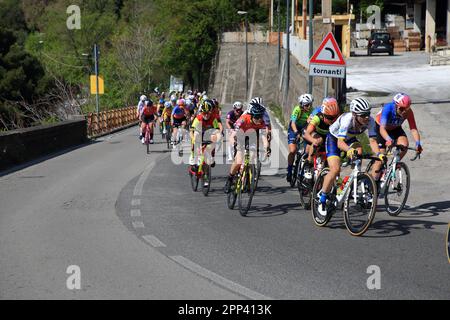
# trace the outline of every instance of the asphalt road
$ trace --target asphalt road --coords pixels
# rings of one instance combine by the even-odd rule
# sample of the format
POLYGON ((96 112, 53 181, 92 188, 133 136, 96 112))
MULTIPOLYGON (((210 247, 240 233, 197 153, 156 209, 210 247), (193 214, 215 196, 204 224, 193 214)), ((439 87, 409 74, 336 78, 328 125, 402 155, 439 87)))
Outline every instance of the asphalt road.
POLYGON ((313 224, 310 213, 300 207, 296 190, 288 187, 285 181, 285 138, 280 131, 281 146, 274 146, 272 170, 266 170, 259 184, 249 216, 241 217, 238 211, 227 209, 223 187, 228 166, 219 163, 213 171, 212 191, 208 197, 192 192, 185 164, 175 164, 176 155, 168 153, 158 134, 150 155, 146 155, 143 146, 137 141, 137 128, 132 128, 38 163, 0 178, 0 299, 310 299, 450 299, 450 266, 446 254, 446 235, 449 220, 448 171, 444 165, 450 160, 448 126, 450 115, 449 104, 422 105, 416 109, 416 116, 423 131, 424 157, 415 163, 408 161, 412 175, 412 187, 407 209, 398 217, 389 217, 380 207, 372 226, 364 236, 359 238, 350 236, 346 231, 341 212, 335 216, 327 228, 318 228, 313 224), (69 276, 66 272, 69 265, 79 266, 81 271, 81 290, 69 290, 65 284, 69 276), (369 266, 379 266, 381 289, 368 290, 369 266))

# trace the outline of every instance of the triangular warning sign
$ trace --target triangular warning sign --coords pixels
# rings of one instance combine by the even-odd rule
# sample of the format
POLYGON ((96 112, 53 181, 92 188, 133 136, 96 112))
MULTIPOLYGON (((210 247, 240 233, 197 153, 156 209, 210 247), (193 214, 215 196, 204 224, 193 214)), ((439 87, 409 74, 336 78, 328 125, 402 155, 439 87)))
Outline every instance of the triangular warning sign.
POLYGON ((310 60, 310 63, 317 64, 336 65, 340 65, 345 66, 345 62, 342 55, 341 51, 332 33, 330 32, 326 36, 317 50, 310 60))

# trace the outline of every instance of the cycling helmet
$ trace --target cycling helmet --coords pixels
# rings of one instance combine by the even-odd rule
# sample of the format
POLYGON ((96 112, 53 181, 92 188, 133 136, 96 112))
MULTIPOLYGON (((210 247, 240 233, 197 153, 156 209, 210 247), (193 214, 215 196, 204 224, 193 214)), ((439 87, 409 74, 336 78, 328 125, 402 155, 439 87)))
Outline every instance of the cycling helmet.
POLYGON ((219 106, 219 103, 216 98, 213 98, 212 100, 216 108, 217 107, 219 106))
POLYGON ((195 96, 191 94, 191 95, 188 96, 188 100, 189 99, 193 101, 195 98, 195 96))
POLYGON ((209 112, 213 109, 214 105, 213 101, 208 99, 207 99, 203 101, 201 108, 201 112, 205 113, 209 112))
POLYGON ((159 102, 160 104, 164 104, 165 102, 165 100, 164 99, 160 99, 159 102))
POLYGON ((401 108, 402 109, 409 109, 411 104, 411 99, 407 94, 401 93, 399 93, 395 95, 393 100, 397 107, 401 108))
POLYGON ((313 103, 314 99, 312 95, 310 94, 304 94, 298 97, 298 102, 301 106, 310 105, 313 103))
POLYGON ((263 99, 259 97, 253 97, 255 98, 251 99, 250 103, 254 103, 259 104, 262 106, 263 106, 263 99))
POLYGON ((243 106, 243 105, 240 101, 236 101, 235 103, 234 101, 233 108, 237 110, 242 110, 243 106))
POLYGON ((171 102, 168 101, 164 103, 164 105, 166 108, 170 108, 172 106, 171 102))
POLYGON ((192 95, 192 90, 188 90, 187 93, 189 96, 192 95))
POLYGON ((257 118, 262 118, 265 112, 265 107, 262 105, 258 103, 251 102, 249 108, 249 113, 252 117, 257 118))
POLYGON ((171 99, 170 97, 171 102, 176 102, 177 101, 177 97, 175 95, 171 95, 171 99))
POLYGON ((357 98, 353 100, 352 100, 350 104, 350 111, 358 115, 370 113, 371 107, 369 101, 363 98, 357 98))
POLYGON ((147 100, 147 97, 145 95, 141 95, 140 97, 140 101, 145 102, 143 101, 147 100))
POLYGON ((186 105, 185 104, 185 100, 184 99, 180 99, 177 101, 177 105, 182 106, 186 105))
POLYGON ((326 116, 332 117, 336 117, 340 114, 340 110, 336 100, 335 98, 325 98, 323 101, 321 109, 321 113, 326 116))

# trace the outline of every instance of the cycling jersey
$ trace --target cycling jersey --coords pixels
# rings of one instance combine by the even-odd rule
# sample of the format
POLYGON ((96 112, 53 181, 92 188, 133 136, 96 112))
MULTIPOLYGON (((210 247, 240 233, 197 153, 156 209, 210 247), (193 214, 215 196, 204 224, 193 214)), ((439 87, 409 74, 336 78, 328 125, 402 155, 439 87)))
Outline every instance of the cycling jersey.
POLYGON ((140 115, 144 106, 145 105, 143 101, 139 101, 137 108, 138 115, 139 113, 140 115))
POLYGON ((328 134, 330 125, 326 124, 323 120, 323 116, 321 112, 319 112, 313 116, 309 124, 314 126, 315 128, 315 132, 322 136, 326 136, 328 134))
POLYGON ((173 108, 172 113, 173 118, 176 119, 181 119, 185 118, 185 110, 184 108, 177 105, 173 108))
POLYGON ((162 115, 163 119, 167 121, 167 120, 171 118, 170 117, 172 112, 172 107, 169 108, 165 107, 164 108, 162 112, 162 115))
POLYGON ((391 102, 384 105, 382 109, 376 116, 376 123, 380 125, 385 127, 387 131, 395 129, 402 126, 403 122, 407 119, 410 129, 417 129, 414 114, 411 109, 408 110, 405 118, 404 118, 397 114, 396 107, 394 102, 391 102))
POLYGON ((227 120, 231 122, 231 126, 233 127, 236 122, 240 116, 241 115, 236 114, 234 110, 232 110, 228 112, 226 116, 227 120))
POLYGON ((266 128, 266 124, 263 120, 260 124, 256 124, 252 122, 252 118, 250 114, 247 113, 240 116, 238 120, 235 122, 234 126, 236 130, 241 130, 245 132, 251 129, 257 130, 266 128))
POLYGON ((368 129, 369 131, 369 137, 376 137, 375 121, 371 115, 368 124, 363 126, 357 124, 353 116, 352 112, 348 112, 341 115, 329 128, 330 134, 337 138, 342 139, 346 141, 351 139, 362 133, 368 129))
MULTIPOLYGON (((271 124, 270 117, 266 109, 264 112, 263 119, 265 126, 266 127, 270 129, 271 129, 271 124)), ((249 114, 249 110, 250 106, 248 109, 244 111, 242 115, 247 114, 249 114)))
POLYGON ((309 111, 303 111, 299 105, 298 105, 296 106, 295 106, 292 112, 290 120, 289 128, 291 128, 291 123, 294 121, 299 130, 305 127, 307 123, 307 120, 311 112, 309 111))
POLYGON ((155 106, 144 106, 141 111, 142 113, 145 117, 149 117, 154 115, 156 113, 157 109, 155 106))
POLYGON ((202 114, 199 114, 194 120, 192 123, 191 128, 197 131, 201 131, 204 132, 212 128, 219 129, 219 123, 218 118, 211 115, 210 116, 208 120, 205 120, 202 114))

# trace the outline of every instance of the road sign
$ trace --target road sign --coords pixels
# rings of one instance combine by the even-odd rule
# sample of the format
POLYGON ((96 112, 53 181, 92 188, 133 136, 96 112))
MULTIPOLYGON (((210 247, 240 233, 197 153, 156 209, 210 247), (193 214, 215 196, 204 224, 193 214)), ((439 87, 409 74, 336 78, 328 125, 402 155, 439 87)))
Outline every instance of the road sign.
POLYGON ((310 60, 310 69, 309 75, 314 76, 341 78, 345 78, 345 66, 346 64, 338 45, 332 33, 330 32, 326 36, 317 50, 310 60))
MULTIPOLYGON (((95 75, 91 75, 90 78, 90 82, 91 94, 97 94, 96 76, 95 75)), ((103 78, 99 76, 98 78, 99 84, 99 89, 98 94, 104 94, 104 82, 103 78)))
POLYGON ((184 87, 184 84, 182 79, 181 78, 177 78, 171 75, 170 78, 170 86, 169 88, 170 92, 175 91, 182 92, 184 87))

